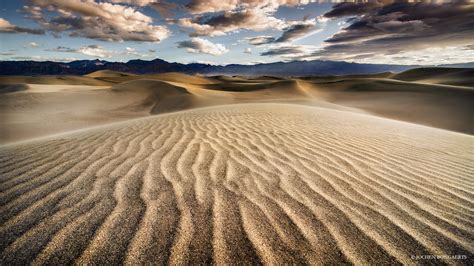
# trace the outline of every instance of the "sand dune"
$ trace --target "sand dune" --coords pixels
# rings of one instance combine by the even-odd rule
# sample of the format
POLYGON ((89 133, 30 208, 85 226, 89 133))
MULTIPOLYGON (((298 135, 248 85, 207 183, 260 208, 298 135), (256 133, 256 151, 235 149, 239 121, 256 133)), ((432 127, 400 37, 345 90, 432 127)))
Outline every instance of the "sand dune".
POLYGON ((314 88, 319 93, 319 97, 325 99, 330 102, 359 109, 364 110, 376 115, 393 119, 415 123, 470 134, 474 134, 474 123, 473 119, 474 115, 474 88, 434 84, 421 84, 410 82, 405 82, 389 79, 341 79, 336 81, 312 83, 314 88))
POLYGON ((134 74, 117 71, 105 70, 100 70, 88 74, 83 76, 95 78, 102 78, 113 77, 111 78, 120 77, 129 77, 138 76, 134 74))
POLYGON ((122 83, 114 86, 59 85, 41 85, 35 84, 23 85, 7 85, 0 101, 0 143, 6 143, 18 141, 94 126, 146 116, 151 114, 171 112, 195 107, 200 102, 184 89, 161 81, 151 80, 139 80, 122 83))
POLYGON ((11 84, 37 84, 60 85, 78 85, 101 86, 106 86, 113 85, 113 83, 98 79, 90 77, 84 76, 66 76, 61 75, 57 76, 0 76, 0 85, 11 84))
POLYGON ((97 80, 105 82, 112 83, 116 84, 129 81, 143 79, 164 81, 171 82, 180 82, 188 84, 211 84, 217 81, 212 78, 203 77, 196 75, 189 75, 181 73, 172 72, 156 74, 152 74, 136 75, 113 71, 105 71, 97 71, 85 76, 93 77, 97 80))
MULTIPOLYGON (((242 103, 266 103, 270 102, 293 103, 368 114, 460 132, 474 134, 473 112, 474 88, 436 84, 427 84, 389 79, 392 74, 388 73, 369 75, 360 75, 283 79, 268 77, 253 78, 216 76, 212 77, 192 76, 180 73, 166 73, 151 75, 136 75, 106 70, 95 72, 83 77, 61 76, 31 77, 0 77, 0 92, 3 96, 0 100, 0 143, 9 143, 63 132, 151 115, 209 106, 242 103)), ((443 70, 440 76, 455 72, 443 70)), ((402 75, 413 77, 413 72, 408 72, 402 75)), ((433 73, 429 72, 432 79, 433 73)))
MULTIPOLYGON (((192 76, 176 73, 137 75, 111 71, 99 71, 83 77, 53 76, 0 78, 0 144, 10 143, 0 147, 0 264, 176 264, 355 264, 362 265, 427 263, 411 259, 417 255, 464 255, 472 259, 474 251, 474 194, 472 190, 474 175, 474 137, 456 132, 473 134, 473 89, 467 86, 435 84, 431 75, 415 78, 412 72, 393 80, 391 74, 301 78, 294 79, 192 76)), ((436 260, 448 264, 463 264, 470 260, 436 260)), ((442 73, 443 80, 454 73, 442 73)))
POLYGON ((417 68, 400 73, 393 76, 392 78, 399 80, 408 81, 413 81, 423 83, 442 84, 462 86, 467 86, 474 87, 474 81, 472 77, 474 76, 474 70, 471 68, 417 68))
MULTIPOLYGON (((474 195, 472 189, 474 177, 473 136, 386 119, 323 108, 306 107, 298 105, 253 103, 204 108, 137 119, 4 147, 0 148, 0 260, 4 265, 33 263, 38 264, 148 264, 200 264, 204 263, 231 264, 349 264, 369 265, 426 263, 410 259, 413 254, 465 255, 471 258, 474 252, 474 195)), ((447 259, 436 263, 470 263, 466 260, 455 261, 447 259)))
POLYGON ((164 113, 173 111, 177 111, 185 109, 189 109, 195 107, 192 102, 195 100, 195 96, 182 87, 176 86, 166 82, 154 80, 142 79, 122 83, 112 87, 112 91, 119 94, 127 94, 123 97, 130 99, 136 97, 139 99, 134 101, 133 105, 128 108, 138 109, 150 107, 150 114, 164 113))

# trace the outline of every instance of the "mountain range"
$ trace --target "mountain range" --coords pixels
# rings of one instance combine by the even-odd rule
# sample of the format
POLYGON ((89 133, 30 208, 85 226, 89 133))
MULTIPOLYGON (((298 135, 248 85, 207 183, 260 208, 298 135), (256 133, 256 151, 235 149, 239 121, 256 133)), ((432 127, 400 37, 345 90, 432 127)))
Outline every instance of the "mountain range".
MULTIPOLYGON (((131 60, 127 62, 111 62, 95 59, 97 60, 81 60, 69 62, 37 61, 0 61, 0 75, 82 75, 101 70, 111 70, 139 74, 145 74, 171 72, 178 72, 190 74, 215 75, 227 75, 260 76, 264 75, 285 77, 294 76, 332 75, 355 74, 364 74, 386 72, 399 72, 420 66, 410 65, 366 64, 353 63, 338 61, 325 61, 321 60, 266 63, 251 65, 230 64, 228 65, 213 65, 198 63, 185 64, 165 61, 161 59, 155 59, 150 61, 140 60, 131 60)), ((469 63, 468 66, 473 67, 473 63, 469 63)), ((461 67, 459 66, 451 65, 451 67, 461 67)), ((461 66, 466 67, 466 63, 461 66)))

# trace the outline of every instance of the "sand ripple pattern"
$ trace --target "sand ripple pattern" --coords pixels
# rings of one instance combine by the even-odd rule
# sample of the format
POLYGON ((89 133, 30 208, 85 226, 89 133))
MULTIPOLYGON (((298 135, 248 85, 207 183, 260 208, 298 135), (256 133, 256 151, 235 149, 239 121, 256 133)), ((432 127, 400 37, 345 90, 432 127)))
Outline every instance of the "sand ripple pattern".
MULTIPOLYGON (((141 119, 0 148, 0 260, 3 265, 32 263, 37 264, 212 264, 355 264, 364 265, 430 263, 412 260, 411 255, 465 255, 471 259, 474 251, 474 153, 472 136, 373 117, 325 109, 279 104, 244 104, 236 106, 213 107, 141 119)), ((435 262, 451 264, 468 264, 469 260, 444 260, 435 262)))

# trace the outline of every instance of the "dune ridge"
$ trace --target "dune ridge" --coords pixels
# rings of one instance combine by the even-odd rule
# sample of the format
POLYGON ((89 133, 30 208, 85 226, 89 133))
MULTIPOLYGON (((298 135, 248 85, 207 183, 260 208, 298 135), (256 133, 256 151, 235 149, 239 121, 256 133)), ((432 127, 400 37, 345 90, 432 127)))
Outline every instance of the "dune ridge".
MULTIPOLYGON (((473 136, 371 116, 322 108, 270 103, 250 103, 203 108, 143 118, 40 140, 5 146, 0 149, 0 261, 4 264, 69 264, 134 264, 153 263, 229 264, 237 262, 245 264, 413 264, 412 255, 465 255, 471 258, 474 252, 474 195, 472 191, 474 167, 473 136)), ((446 264, 469 264, 468 260, 444 260, 446 264)))
POLYGON ((363 113, 474 135, 473 113, 474 89, 470 86, 472 78, 468 75, 473 70, 465 69, 414 69, 400 74, 382 73, 378 74, 296 78, 288 79, 265 77, 248 78, 237 76, 230 77, 222 76, 206 77, 197 75, 193 76, 181 73, 169 73, 138 75, 112 71, 98 71, 84 76, 0 77, 0 144, 11 143, 92 126, 100 125, 152 115, 210 106, 243 103, 293 103, 363 113), (460 81, 453 85, 441 84, 447 79, 460 81), (439 82, 423 83, 436 78, 438 73, 439 82))

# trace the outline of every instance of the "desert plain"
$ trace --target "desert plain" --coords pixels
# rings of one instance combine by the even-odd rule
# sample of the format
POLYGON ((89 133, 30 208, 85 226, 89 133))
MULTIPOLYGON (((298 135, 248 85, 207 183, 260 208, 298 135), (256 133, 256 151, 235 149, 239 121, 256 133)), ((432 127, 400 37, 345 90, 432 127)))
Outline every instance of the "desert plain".
POLYGON ((139 75, 109 71, 99 71, 83 76, 0 76, 0 265, 26 264, 147 264, 259 264, 276 265, 299 264, 324 265, 345 264, 368 265, 405 264, 471 264, 474 251, 474 73, 473 69, 424 68, 398 73, 294 78, 221 76, 208 77, 178 73, 139 75), (443 256, 435 261, 420 259, 427 255, 443 256), (449 256, 465 256, 455 260, 449 256))

